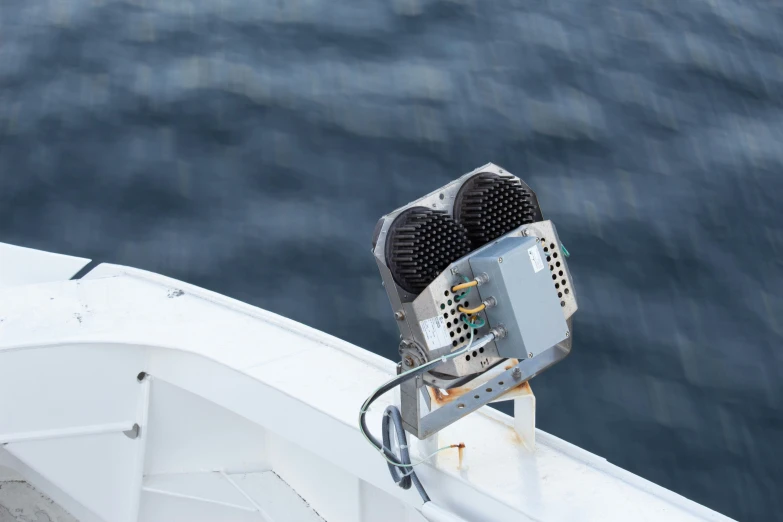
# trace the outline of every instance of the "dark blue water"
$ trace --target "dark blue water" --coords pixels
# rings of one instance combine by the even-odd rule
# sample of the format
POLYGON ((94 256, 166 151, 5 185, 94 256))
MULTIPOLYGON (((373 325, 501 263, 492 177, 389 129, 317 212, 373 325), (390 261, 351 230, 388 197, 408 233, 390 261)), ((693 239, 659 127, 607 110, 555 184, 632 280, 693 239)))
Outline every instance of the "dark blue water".
POLYGON ((299 320, 390 357, 396 355, 396 325, 368 248, 377 217, 486 162, 496 162, 530 183, 572 254, 570 265, 580 297, 572 356, 535 380, 540 427, 698 502, 743 521, 779 519, 783 481, 783 280, 783 226, 783 5, 769 1, 572 0, 567 2, 389 0, 385 2, 190 0, 119 2, 106 0, 50 1, 0 1, 0 241, 141 267, 194 283, 299 320))

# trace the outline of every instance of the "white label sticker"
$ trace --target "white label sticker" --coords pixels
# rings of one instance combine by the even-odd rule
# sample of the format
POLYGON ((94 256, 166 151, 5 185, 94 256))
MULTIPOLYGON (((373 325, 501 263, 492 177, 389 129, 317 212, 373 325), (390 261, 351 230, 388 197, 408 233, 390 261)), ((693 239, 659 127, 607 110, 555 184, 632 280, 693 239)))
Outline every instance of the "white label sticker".
POLYGON ((538 249, 536 245, 528 249, 528 254, 535 273, 539 272, 545 267, 538 249))
POLYGON ((446 328, 444 319, 440 316, 436 316, 419 322, 421 329, 423 333, 429 349, 434 350, 450 344, 450 339, 446 328))

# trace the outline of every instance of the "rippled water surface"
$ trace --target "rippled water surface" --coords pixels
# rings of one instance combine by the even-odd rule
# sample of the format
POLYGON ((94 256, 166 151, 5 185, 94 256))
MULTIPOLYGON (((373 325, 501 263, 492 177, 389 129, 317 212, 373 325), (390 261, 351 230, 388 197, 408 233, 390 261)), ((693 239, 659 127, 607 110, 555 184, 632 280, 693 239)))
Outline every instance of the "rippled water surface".
POLYGON ((0 4, 0 241, 141 267, 212 289, 315 326, 389 357, 396 356, 397 331, 368 246, 377 217, 491 160, 530 183, 572 254, 570 264, 580 298, 573 355, 534 381, 540 427, 698 502, 741 520, 773 520, 783 511, 783 352, 781 257, 783 247, 783 8, 778 1, 573 0, 564 2, 394 0, 386 2, 175 0, 156 2, 3 0, 0 4))

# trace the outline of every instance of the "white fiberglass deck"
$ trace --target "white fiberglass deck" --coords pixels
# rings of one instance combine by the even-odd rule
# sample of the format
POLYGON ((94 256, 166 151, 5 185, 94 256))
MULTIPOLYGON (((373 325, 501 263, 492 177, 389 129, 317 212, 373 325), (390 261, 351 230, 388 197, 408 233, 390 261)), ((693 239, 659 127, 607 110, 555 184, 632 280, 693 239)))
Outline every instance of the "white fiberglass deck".
MULTIPOLYGON (((357 426, 358 409, 368 394, 395 372, 393 362, 298 323, 187 284, 143 271, 103 264, 80 280, 0 287, 0 465, 13 468, 80 521, 325 520, 332 522, 448 520, 421 510, 421 499, 414 489, 404 492, 391 481, 384 460, 362 439, 357 426), (133 424, 141 427, 134 439, 133 424)), ((417 472, 435 504, 468 521, 572 520, 729 520, 723 516, 620 469, 561 440, 538 431, 534 452, 522 446, 509 417, 486 407, 439 433, 439 445, 462 442, 467 446, 461 464, 456 452, 446 451, 417 472)), ((371 429, 378 430, 382 411, 395 397, 391 393, 374 405, 367 419, 371 429)))

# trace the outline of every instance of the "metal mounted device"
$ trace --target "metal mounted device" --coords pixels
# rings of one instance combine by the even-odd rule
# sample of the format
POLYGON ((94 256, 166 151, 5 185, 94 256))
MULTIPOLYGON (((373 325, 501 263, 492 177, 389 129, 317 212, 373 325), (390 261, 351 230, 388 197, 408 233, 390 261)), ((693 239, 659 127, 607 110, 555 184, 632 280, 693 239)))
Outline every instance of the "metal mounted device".
POLYGON ((566 261, 567 252, 560 242, 553 222, 544 219, 535 193, 521 179, 490 163, 382 217, 375 228, 372 247, 401 336, 399 373, 416 373, 415 377, 400 382, 402 427, 421 440, 510 391, 565 357, 570 352, 573 335, 571 317, 577 309, 576 295, 566 261), (457 400, 435 407, 431 393, 446 393, 457 386, 463 391, 457 400), (473 379, 505 362, 503 372, 493 374, 492 381, 465 392, 473 379))

